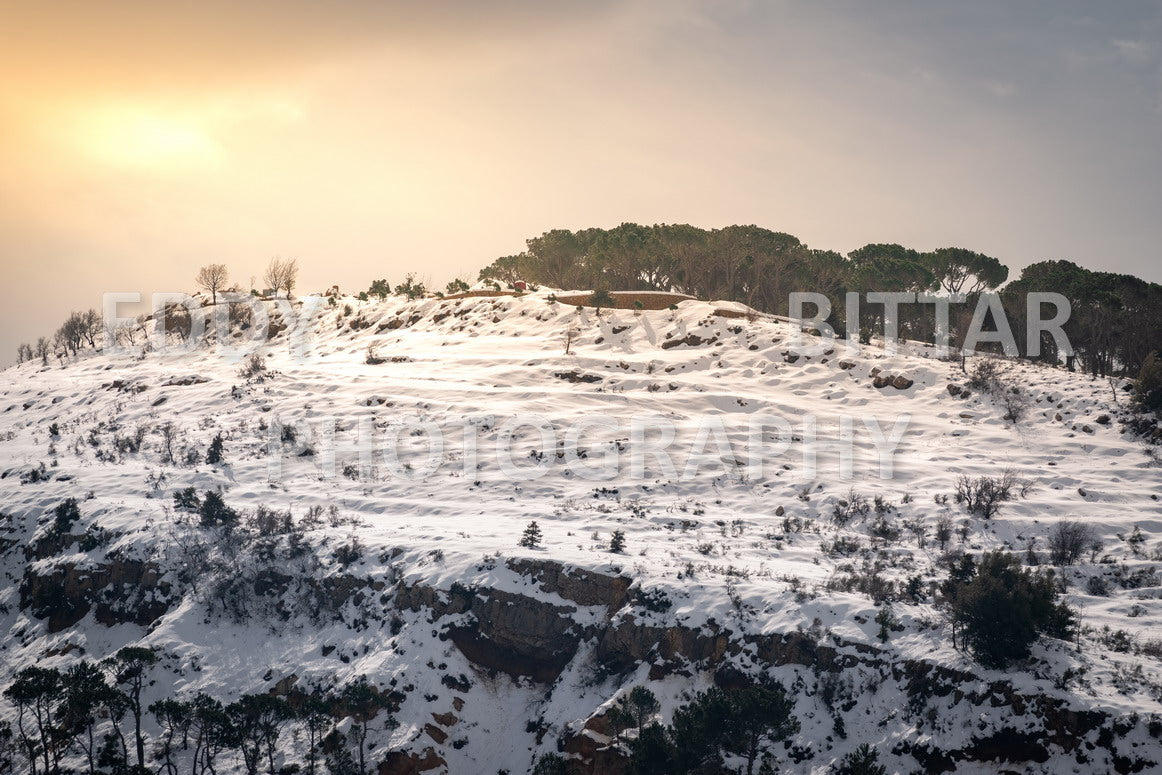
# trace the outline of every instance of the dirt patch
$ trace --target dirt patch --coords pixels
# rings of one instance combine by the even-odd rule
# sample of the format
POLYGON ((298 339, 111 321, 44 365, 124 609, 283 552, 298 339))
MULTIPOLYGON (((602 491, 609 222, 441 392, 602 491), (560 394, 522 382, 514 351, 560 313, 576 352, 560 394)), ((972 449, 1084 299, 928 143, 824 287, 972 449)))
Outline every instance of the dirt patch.
MULTIPOLYGON (((643 291, 610 292, 614 302, 613 308, 620 309, 636 309, 636 303, 641 302, 641 309, 650 310, 662 310, 686 300, 697 300, 693 297, 681 294, 643 291)), ((571 306, 595 306, 591 303, 592 293, 557 296, 557 301, 563 304, 571 306)))

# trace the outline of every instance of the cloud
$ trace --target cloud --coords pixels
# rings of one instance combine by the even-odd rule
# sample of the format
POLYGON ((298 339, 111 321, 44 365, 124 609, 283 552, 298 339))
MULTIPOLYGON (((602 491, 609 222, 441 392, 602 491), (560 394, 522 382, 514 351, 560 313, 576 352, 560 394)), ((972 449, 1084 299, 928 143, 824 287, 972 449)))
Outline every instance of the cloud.
POLYGON ((1112 43, 1117 52, 1123 59, 1132 64, 1137 65, 1145 64, 1151 61, 1153 57, 1151 47, 1143 41, 1114 39, 1112 43))

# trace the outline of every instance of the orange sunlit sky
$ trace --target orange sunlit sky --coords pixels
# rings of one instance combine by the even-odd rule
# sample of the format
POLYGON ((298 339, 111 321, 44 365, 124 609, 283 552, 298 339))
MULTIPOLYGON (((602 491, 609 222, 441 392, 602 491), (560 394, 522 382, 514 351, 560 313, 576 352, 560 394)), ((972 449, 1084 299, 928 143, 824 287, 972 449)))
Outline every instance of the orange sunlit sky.
POLYGON ((611 226, 621 222, 753 223, 794 234, 812 246, 847 251, 869 242, 896 242, 922 249, 957 244, 994 255, 1014 268, 1051 257, 1162 281, 1162 7, 1156 2, 904 3, 659 0, 620 2, 248 2, 114 3, 6 3, 0 27, 0 258, 8 280, 0 334, 0 364, 13 362, 16 344, 51 332, 71 309, 99 307, 103 291, 192 291, 197 266, 220 261, 244 287, 275 254, 300 259, 300 290, 362 290, 378 276, 397 283, 409 271, 440 285, 523 248, 524 239, 555 227, 611 226))

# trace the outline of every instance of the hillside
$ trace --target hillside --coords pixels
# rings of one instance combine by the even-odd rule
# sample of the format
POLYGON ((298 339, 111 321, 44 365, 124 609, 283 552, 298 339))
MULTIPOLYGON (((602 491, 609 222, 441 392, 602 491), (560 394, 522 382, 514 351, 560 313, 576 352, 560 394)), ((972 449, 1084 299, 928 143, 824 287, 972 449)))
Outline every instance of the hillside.
MULTIPOLYGON (((366 677, 388 697, 395 728, 369 723, 373 758, 381 773, 525 773, 542 753, 562 751, 596 773, 625 772, 605 716, 615 699, 635 685, 648 685, 660 700, 662 722, 697 688, 743 685, 761 674, 778 679, 794 699, 799 732, 771 748, 779 772, 823 772, 862 743, 874 745, 888 771, 1145 772, 1162 765, 1162 507, 1158 461, 1120 423, 1127 394, 1117 385, 1045 366, 1006 362, 1002 381, 1022 396, 1016 423, 1002 400, 966 387, 968 376, 923 345, 845 351, 736 305, 683 301, 670 310, 595 310, 562 304, 546 290, 513 297, 363 301, 340 297, 311 320, 300 352, 294 328, 281 331, 265 349, 265 371, 224 354, 213 333, 187 352, 88 353, 62 364, 26 363, 0 372, 0 559, 7 581, 0 596, 1 686, 28 665, 63 667, 135 644, 161 654, 147 697, 301 692, 366 677), (1056 573, 1083 629, 1074 642, 1042 638, 1029 659, 1004 670, 986 669, 954 646, 937 596, 949 553, 1006 549, 1047 566, 1049 533, 1066 518, 1089 525, 1102 543, 1056 573), (1013 495, 990 520, 972 514, 954 496, 959 476, 998 476, 1014 476, 1013 495), (215 490, 242 517, 237 529, 206 527, 175 503, 174 492, 193 487, 197 498, 215 490), (80 519, 55 530, 53 511, 69 497, 78 500, 80 519), (896 428, 903 434, 887 471, 877 452, 896 428), (650 451, 672 429, 671 471, 650 451), (531 520, 541 528, 539 547, 518 545, 531 520), (223 462, 205 463, 206 450, 221 435, 223 462), (622 467, 612 478, 592 474, 608 458, 622 467), (614 531, 623 531, 624 551, 609 550, 614 531), (942 518, 953 534, 937 539, 942 518)), ((286 744, 282 764, 302 763, 302 745, 286 744)), ((241 765, 225 756, 218 772, 241 765)), ((152 746, 160 730, 146 720, 152 746)))

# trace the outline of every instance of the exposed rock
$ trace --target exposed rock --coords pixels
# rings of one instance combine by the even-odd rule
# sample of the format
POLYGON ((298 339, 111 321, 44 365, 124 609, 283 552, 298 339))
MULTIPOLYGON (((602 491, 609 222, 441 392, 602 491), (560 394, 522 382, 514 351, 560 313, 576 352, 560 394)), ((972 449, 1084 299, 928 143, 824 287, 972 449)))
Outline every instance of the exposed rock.
POLYGON ((162 386, 187 386, 209 382, 208 378, 198 375, 185 375, 179 377, 175 376, 162 383, 162 386))
POLYGON ((661 344, 662 349, 669 349, 680 346, 688 346, 692 347, 713 344, 717 342, 717 337, 703 338, 695 334, 691 333, 684 337, 677 339, 669 339, 661 344))
POLYGON ((447 768, 447 762, 435 752, 434 748, 426 747, 421 755, 413 752, 393 751, 381 762, 377 769, 378 775, 417 775, 441 768, 447 768))
POLYGON ((602 376, 591 374, 587 374, 578 369, 562 372, 555 372, 554 376, 559 379, 573 383, 596 383, 602 380, 602 376))
POLYGON ((894 375, 879 373, 873 375, 873 386, 879 389, 890 387, 900 390, 904 390, 911 387, 914 383, 911 379, 902 374, 894 375))
POLYGON ((508 568, 521 575, 530 577, 539 583, 543 591, 557 594, 565 599, 583 606, 604 605, 611 612, 621 607, 625 600, 632 579, 622 576, 610 576, 548 560, 541 560, 526 558, 513 558, 505 562, 508 568))

